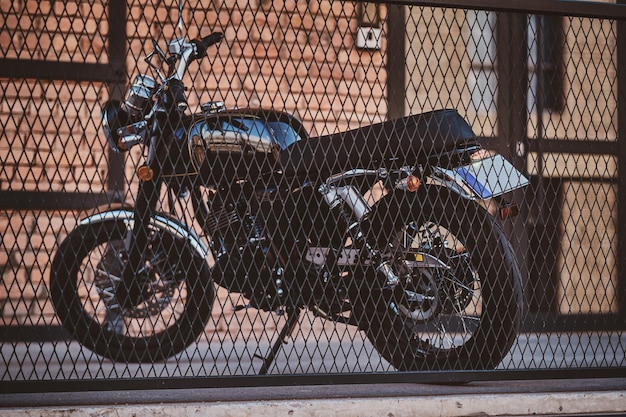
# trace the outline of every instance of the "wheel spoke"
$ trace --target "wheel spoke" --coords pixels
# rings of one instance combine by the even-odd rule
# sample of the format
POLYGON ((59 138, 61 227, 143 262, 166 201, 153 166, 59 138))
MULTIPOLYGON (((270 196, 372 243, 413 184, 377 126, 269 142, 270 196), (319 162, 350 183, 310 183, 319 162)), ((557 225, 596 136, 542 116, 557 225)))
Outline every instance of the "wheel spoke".
MULTIPOLYGON (((106 327, 109 331, 129 337, 145 337, 162 331, 175 324, 181 314, 185 313, 185 293, 179 284, 185 280, 177 279, 179 267, 175 258, 172 263, 164 251, 152 253, 138 271, 138 275, 147 274, 150 278, 145 284, 143 300, 132 308, 122 310, 116 298, 117 287, 123 283, 120 271, 124 268, 122 252, 124 246, 122 241, 109 241, 92 250, 90 256, 84 258, 82 271, 92 270, 93 278, 80 281, 84 284, 79 287, 79 293, 83 292, 81 306, 92 318, 106 327), (87 267, 94 264, 92 268, 87 267)), ((153 239, 159 239, 156 234, 153 239)))
POLYGON ((388 211, 403 213, 405 225, 389 234, 388 259, 393 259, 394 271, 400 279, 397 287, 387 301, 385 310, 380 309, 357 311, 369 338, 384 358, 397 368, 403 370, 428 370, 494 368, 504 356, 513 342, 520 322, 516 302, 520 297, 519 274, 514 266, 508 245, 502 245, 504 237, 498 226, 482 208, 440 187, 426 187, 425 192, 419 199, 406 201, 404 196, 400 196, 395 207, 391 201, 372 216, 384 219, 388 211), (483 291, 486 283, 502 290, 499 294, 483 291), (406 210, 407 204, 416 204, 415 211, 406 210), (492 300, 486 297, 498 297, 492 300))
POLYGON ((405 288, 405 305, 398 305, 397 311, 416 323, 413 327, 415 336, 437 349, 454 349, 472 337, 480 322, 480 317, 475 315, 482 301, 478 277, 470 265, 470 257, 464 244, 447 229, 434 222, 426 222, 420 225, 409 223, 399 237, 399 249, 406 254, 395 258, 404 260, 404 266, 413 269, 411 281, 416 288, 405 288), (431 256, 441 262, 442 268, 419 269, 419 263, 411 261, 411 255, 416 249, 420 252, 431 256), (430 286, 436 288, 434 296, 429 296, 426 289, 430 286), (472 305, 476 306, 469 313, 465 310, 472 305))

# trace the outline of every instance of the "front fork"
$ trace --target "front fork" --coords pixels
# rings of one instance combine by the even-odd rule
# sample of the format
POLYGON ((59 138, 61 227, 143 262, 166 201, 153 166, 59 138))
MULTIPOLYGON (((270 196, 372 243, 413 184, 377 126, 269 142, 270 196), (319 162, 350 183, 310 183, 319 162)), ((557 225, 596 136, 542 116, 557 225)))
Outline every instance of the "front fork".
MULTIPOLYGON (((157 214, 157 208, 163 183, 163 170, 165 158, 170 158, 170 143, 175 140, 174 130, 181 125, 180 115, 174 110, 169 109, 165 117, 165 113, 157 112, 149 134, 150 139, 144 164, 138 167, 136 172, 140 181, 135 202, 133 224, 133 229, 128 241, 128 258, 123 270, 122 281, 116 290, 117 299, 123 309, 131 309, 141 300, 142 290, 151 276, 147 272, 147 265, 145 256, 150 240, 151 229, 149 225, 157 214)), ((198 244, 200 253, 205 250, 198 244)), ((185 231, 183 235, 190 236, 185 231)), ((195 238, 190 239, 195 242, 195 238)))
POLYGON ((163 123, 170 122, 157 118, 157 121, 153 124, 147 149, 148 150, 144 164, 139 166, 136 171, 137 175, 140 180, 134 209, 134 223, 132 232, 128 242, 128 258, 123 270, 122 281, 116 290, 116 295, 122 309, 129 309, 137 305, 140 300, 143 289, 149 278, 149 274, 145 273, 146 265, 145 253, 149 243, 150 235, 150 221, 155 216, 162 183, 161 169, 158 154, 168 154, 163 140, 168 132, 164 130, 163 123))
POLYGON ((117 299, 123 309, 129 309, 137 305, 139 301, 147 280, 149 279, 149 274, 145 273, 145 251, 148 246, 150 237, 150 230, 149 226, 151 218, 155 215, 162 181, 159 179, 148 178, 140 181, 134 211, 134 226, 128 242, 128 259, 125 264, 122 277, 122 281, 116 289, 116 293, 117 299))

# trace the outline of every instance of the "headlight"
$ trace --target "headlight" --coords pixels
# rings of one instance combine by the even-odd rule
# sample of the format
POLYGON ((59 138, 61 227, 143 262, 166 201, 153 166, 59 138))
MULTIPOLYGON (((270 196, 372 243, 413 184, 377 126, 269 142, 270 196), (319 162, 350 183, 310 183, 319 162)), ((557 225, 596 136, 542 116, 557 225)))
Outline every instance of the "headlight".
POLYGON ((120 135, 117 131, 122 127, 130 127, 143 119, 144 115, 150 110, 152 102, 151 99, 156 87, 156 83, 154 79, 147 75, 139 75, 135 79, 127 94, 126 100, 122 104, 117 100, 109 100, 105 105, 102 111, 103 129, 109 145, 114 150, 118 152, 123 152, 133 145, 140 142, 142 138, 145 138, 145 132, 136 132, 131 128, 120 142, 120 135))
POLYGON ((150 110, 151 104, 151 98, 156 86, 156 82, 151 76, 145 75, 138 75, 129 90, 123 106, 129 115, 132 121, 136 122, 142 119, 145 114, 150 110))
POLYGON ((101 114, 103 123, 103 129, 109 146, 114 150, 118 152, 122 152, 126 150, 118 146, 119 136, 117 132, 119 128, 130 124, 131 121, 127 112, 122 108, 121 103, 117 100, 110 100, 106 102, 101 114))

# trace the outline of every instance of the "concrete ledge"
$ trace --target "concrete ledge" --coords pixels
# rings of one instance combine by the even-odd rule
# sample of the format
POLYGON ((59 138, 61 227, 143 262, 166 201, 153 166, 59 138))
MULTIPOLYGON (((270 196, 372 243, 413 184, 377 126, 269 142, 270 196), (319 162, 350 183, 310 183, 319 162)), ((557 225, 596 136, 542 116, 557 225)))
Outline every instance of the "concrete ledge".
POLYGON ((626 378, 605 379, 478 382, 456 386, 417 384, 395 384, 304 386, 174 390, 82 392, 0 395, 0 414, 4 417, 154 417, 169 416, 218 417, 414 417, 508 416, 626 415, 626 378))
POLYGON ((581 392, 571 393, 497 395, 473 395, 425 397, 336 399, 224 402, 201 402, 186 404, 159 404, 67 407, 6 409, 2 410, 3 417, 77 417, 81 416, 90 417, 100 416, 115 417, 185 416, 206 417, 269 417, 274 416, 297 417, 415 417, 468 416, 487 415, 492 416, 621 414, 626 412, 626 392, 581 392))

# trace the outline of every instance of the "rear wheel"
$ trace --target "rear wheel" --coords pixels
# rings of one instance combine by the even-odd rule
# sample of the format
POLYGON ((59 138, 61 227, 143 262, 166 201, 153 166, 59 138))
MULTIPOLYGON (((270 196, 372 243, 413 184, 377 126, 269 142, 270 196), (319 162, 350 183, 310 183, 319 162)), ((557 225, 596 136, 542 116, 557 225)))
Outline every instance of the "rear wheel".
POLYGON ((379 231, 375 240, 387 242, 387 259, 401 281, 392 289, 381 289, 369 292, 363 288, 359 290, 354 310, 360 325, 381 355, 399 370, 487 369, 496 367, 508 352, 514 341, 520 324, 520 311, 522 304, 521 276, 509 243, 492 217, 477 205, 443 189, 431 187, 428 191, 422 190, 416 195, 406 195, 378 205, 371 217, 373 231, 379 231))
POLYGON ((122 220, 113 220, 100 223, 83 225, 72 231, 61 245, 53 261, 51 276, 51 297, 57 313, 64 327, 83 345, 101 355, 116 361, 135 362, 152 362, 165 359, 182 351, 201 334, 210 315, 214 296, 214 290, 206 261, 193 253, 185 242, 161 230, 155 229, 150 230, 150 241, 141 264, 140 282, 144 282, 140 299, 132 308, 121 308, 115 296, 127 258, 125 240, 130 230, 122 220))

